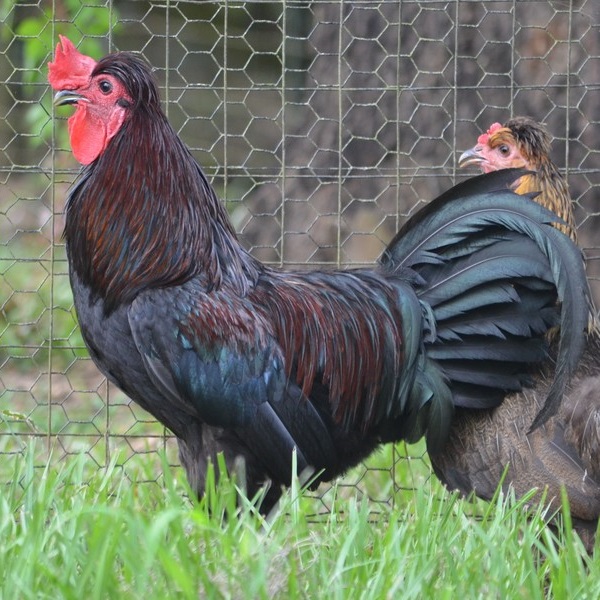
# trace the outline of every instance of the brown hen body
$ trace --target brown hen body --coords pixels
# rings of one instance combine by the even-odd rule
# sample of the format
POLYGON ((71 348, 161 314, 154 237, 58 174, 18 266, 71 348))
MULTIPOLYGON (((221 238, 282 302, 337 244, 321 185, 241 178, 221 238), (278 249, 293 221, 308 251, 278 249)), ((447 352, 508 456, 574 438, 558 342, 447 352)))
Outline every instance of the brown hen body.
MULTIPOLYGON (((489 500, 502 482, 503 489, 513 489, 518 498, 533 489, 538 489, 537 501, 544 497, 551 516, 561 509, 561 489, 566 492, 575 529, 589 551, 593 550, 600 512, 600 335, 595 322, 591 316, 585 351, 558 414, 542 427, 531 430, 538 406, 543 402, 548 390, 548 373, 540 372, 532 389, 510 395, 495 409, 482 411, 464 410, 457 411, 448 442, 442 451, 430 456, 436 474, 448 487, 489 500)), ((517 117, 500 126, 495 124, 479 138, 478 145, 463 154, 460 162, 464 164, 478 164, 488 171, 509 166, 519 166, 536 171, 519 179, 514 189, 519 195, 536 194, 534 200, 558 215, 565 223, 556 227, 576 242, 576 228, 572 204, 566 181, 550 157, 550 139, 544 127, 528 118, 517 117), (500 150, 503 145, 510 146, 510 161, 503 161, 500 150), (493 164, 496 156, 499 164, 493 164)))

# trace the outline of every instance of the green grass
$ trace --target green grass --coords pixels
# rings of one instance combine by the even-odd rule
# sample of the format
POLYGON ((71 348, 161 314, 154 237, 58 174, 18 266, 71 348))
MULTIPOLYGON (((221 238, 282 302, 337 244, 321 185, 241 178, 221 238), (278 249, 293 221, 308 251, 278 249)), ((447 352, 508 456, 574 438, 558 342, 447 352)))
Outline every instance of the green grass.
MULTIPOLYGON (((201 502, 190 502, 181 471, 172 472, 165 464, 160 484, 133 484, 117 466, 117 460, 102 471, 85 455, 70 457, 45 468, 35 468, 35 447, 30 447, 22 456, 4 457, 0 470, 11 477, 0 498, 0 597, 5 598, 214 598, 461 598, 597 598, 600 594, 600 564, 586 555, 577 537, 569 533, 554 535, 544 525, 541 511, 526 512, 522 502, 500 496, 492 504, 473 506, 445 492, 435 480, 428 481, 394 509, 379 506, 375 517, 370 503, 352 495, 338 494, 329 513, 314 519, 315 501, 295 488, 285 496, 281 508, 268 522, 258 516, 250 502, 237 509, 234 483, 225 480, 201 502)), ((154 463, 134 457, 142 478, 151 479, 154 463)))

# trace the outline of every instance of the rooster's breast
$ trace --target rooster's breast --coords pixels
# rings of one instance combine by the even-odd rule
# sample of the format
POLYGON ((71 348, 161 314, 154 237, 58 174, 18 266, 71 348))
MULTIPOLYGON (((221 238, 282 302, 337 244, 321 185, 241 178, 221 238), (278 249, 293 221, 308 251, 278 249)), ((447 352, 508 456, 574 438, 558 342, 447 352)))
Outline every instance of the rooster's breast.
POLYGON ((90 288, 82 282, 77 273, 71 271, 71 282, 75 306, 83 339, 92 359, 100 371, 129 397, 178 435, 185 424, 189 424, 190 414, 184 414, 160 393, 152 381, 144 365, 142 357, 133 338, 128 318, 129 304, 122 304, 107 315, 105 312, 103 300, 93 295, 90 288))

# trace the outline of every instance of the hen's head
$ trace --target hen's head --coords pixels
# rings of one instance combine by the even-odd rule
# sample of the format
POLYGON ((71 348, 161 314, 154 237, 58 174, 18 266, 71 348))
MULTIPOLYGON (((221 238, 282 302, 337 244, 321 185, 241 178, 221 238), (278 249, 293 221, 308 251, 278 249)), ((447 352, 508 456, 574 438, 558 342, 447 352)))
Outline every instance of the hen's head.
POLYGON ((459 161, 459 166, 478 165, 484 173, 507 168, 523 168, 529 170, 537 170, 542 162, 549 160, 550 150, 550 137, 543 125, 527 117, 515 117, 502 125, 498 123, 492 124, 486 132, 480 135, 475 146, 461 154, 459 161))
POLYGON ((49 83, 56 92, 54 101, 57 106, 69 104, 76 105, 76 110, 69 120, 69 132, 72 149, 76 159, 86 166, 98 158, 132 112, 141 107, 160 106, 158 89, 149 67, 137 57, 129 53, 115 53, 107 56, 98 62, 91 58, 80 53, 66 37, 60 35, 60 41, 57 47, 54 61, 49 63, 49 83))

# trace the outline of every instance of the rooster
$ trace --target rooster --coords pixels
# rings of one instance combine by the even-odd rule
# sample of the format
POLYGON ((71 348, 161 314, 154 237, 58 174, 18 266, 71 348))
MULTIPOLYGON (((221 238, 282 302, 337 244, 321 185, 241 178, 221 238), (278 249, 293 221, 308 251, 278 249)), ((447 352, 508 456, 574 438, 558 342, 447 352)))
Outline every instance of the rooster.
POLYGON ((160 105, 158 88, 148 65, 132 53, 113 53, 98 61, 79 53, 70 41, 62 36, 48 74, 57 105, 75 105, 68 128, 74 157, 85 166, 68 197, 64 229, 75 306, 85 344, 101 372, 174 433, 190 485, 198 495, 203 494, 208 466, 221 452, 229 469, 244 462, 246 493, 253 496, 264 486, 261 511, 269 511, 291 480, 294 457, 298 472, 314 472, 313 484, 336 477, 388 441, 425 439, 430 450, 440 449, 446 439, 455 406, 487 408, 500 404, 508 392, 522 390, 547 362, 546 331, 560 323, 561 332, 554 379, 537 419, 542 423, 557 407, 583 347, 589 293, 580 251, 552 225, 557 219, 550 211, 509 191, 508 185, 523 172, 507 171, 476 177, 446 192, 409 220, 387 248, 379 264, 370 269, 288 272, 263 265, 240 246, 223 206, 197 163, 170 125, 160 105))
MULTIPOLYGON (((589 325, 584 353, 570 384, 558 414, 540 428, 530 430, 537 411, 546 396, 549 380, 546 374, 538 375, 534 388, 508 396, 497 409, 480 411, 459 411, 452 425, 448 441, 441 452, 431 453, 432 466, 439 478, 451 488, 466 494, 475 493, 481 498, 490 499, 501 482, 521 496, 535 488, 546 493, 547 504, 551 515, 561 508, 561 487, 565 489, 569 502, 574 526, 589 551, 593 549, 600 510, 600 335, 593 319, 589 325)), ((549 136, 543 126, 528 118, 518 117, 508 121, 502 126, 496 123, 480 136, 477 145, 461 155, 459 162, 462 166, 477 164, 487 173, 515 165, 536 170, 520 180, 524 190, 536 187, 542 191, 534 200, 560 215, 566 225, 560 227, 576 240, 572 203, 568 193, 567 183, 551 160, 549 136)))

